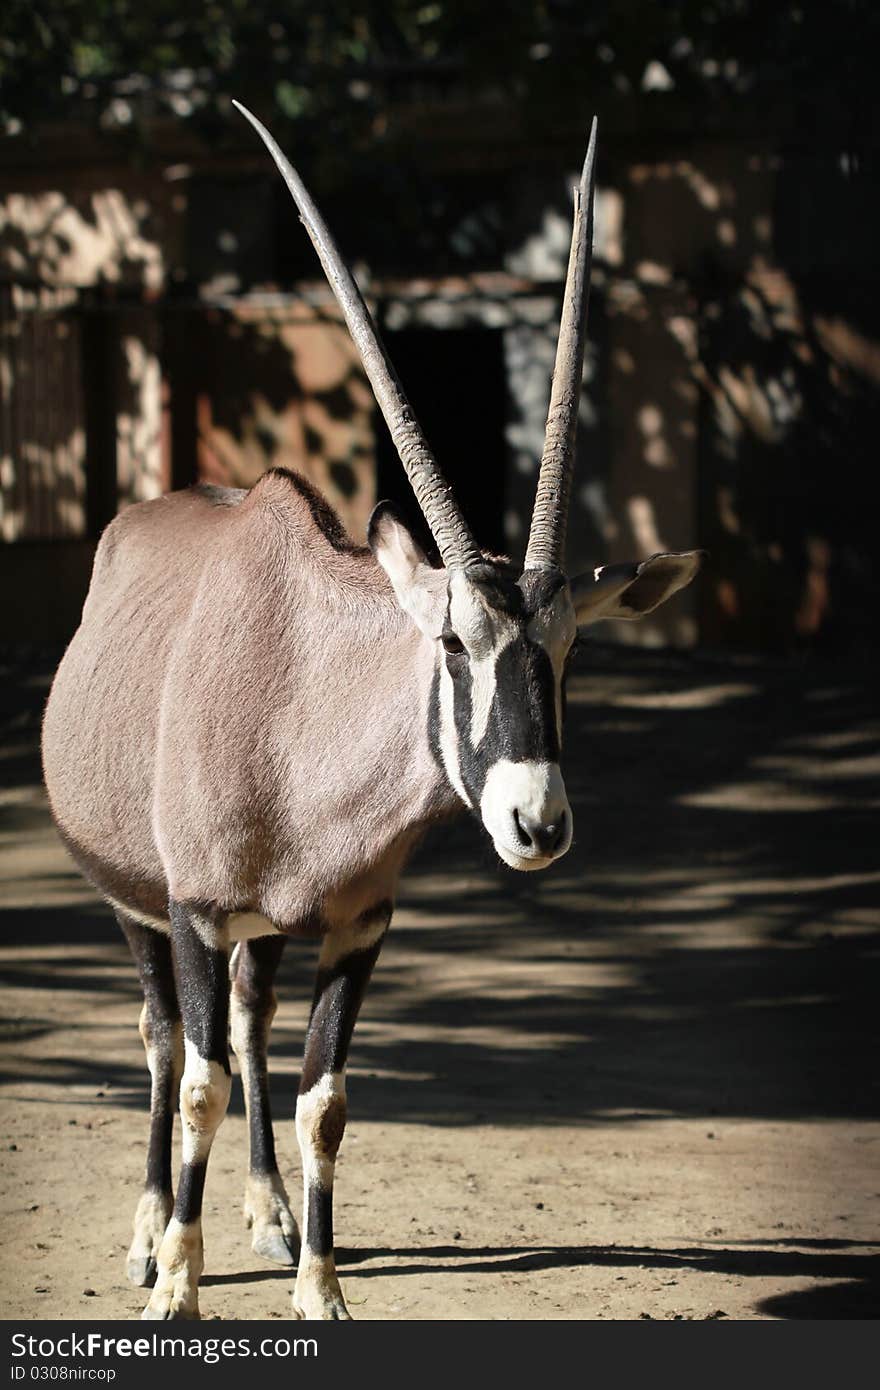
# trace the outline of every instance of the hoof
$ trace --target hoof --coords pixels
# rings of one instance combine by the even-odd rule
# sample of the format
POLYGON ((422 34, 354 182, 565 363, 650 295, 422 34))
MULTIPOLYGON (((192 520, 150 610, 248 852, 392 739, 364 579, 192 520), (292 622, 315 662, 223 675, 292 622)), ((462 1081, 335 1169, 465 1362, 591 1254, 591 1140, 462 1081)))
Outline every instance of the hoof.
POLYGON ((252 1249, 255 1254, 271 1262, 287 1267, 295 1267, 299 1261, 300 1245, 295 1233, 288 1235, 279 1227, 264 1227, 253 1233, 252 1249))
POLYGON ((162 1286, 155 1288, 142 1314, 142 1320, 200 1320, 197 1288, 179 1281, 167 1280, 162 1286))
POLYGON ((283 1182, 277 1172, 267 1175, 249 1174, 246 1183, 244 1210, 245 1223, 252 1233, 251 1243, 253 1252, 260 1257, 288 1268, 296 1267, 300 1254, 300 1237, 296 1221, 291 1211, 283 1182))
POLYGON ((305 1320, 351 1320, 332 1263, 332 1256, 321 1260, 312 1259, 299 1273, 292 1300, 292 1313, 295 1318, 305 1320))
POLYGON ((200 1314, 198 1310, 190 1311, 181 1307, 175 1308, 171 1305, 164 1309, 160 1307, 154 1308, 152 1304, 148 1304, 141 1316, 141 1320, 200 1320, 200 1314))
POLYGON ((308 1313, 301 1308, 294 1299, 292 1303, 292 1315, 295 1319, 304 1320, 352 1320, 344 1302, 336 1300, 322 1304, 318 1310, 308 1313))
POLYGON ((138 1287, 151 1287, 155 1284, 157 1273, 157 1262, 153 1256, 128 1257, 126 1267, 127 1277, 131 1283, 138 1287))

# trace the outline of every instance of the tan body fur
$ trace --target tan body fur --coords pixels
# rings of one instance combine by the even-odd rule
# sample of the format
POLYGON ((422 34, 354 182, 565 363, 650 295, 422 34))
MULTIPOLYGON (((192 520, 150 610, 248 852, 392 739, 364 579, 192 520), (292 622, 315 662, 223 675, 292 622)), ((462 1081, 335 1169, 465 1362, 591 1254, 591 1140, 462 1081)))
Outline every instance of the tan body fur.
POLYGON ((369 553, 343 541, 307 484, 273 472, 248 493, 195 489, 132 508, 111 524, 100 543, 82 623, 58 670, 45 715, 44 770, 54 816, 65 840, 96 885, 118 904, 147 919, 167 917, 168 898, 214 904, 230 912, 258 912, 283 931, 323 930, 393 896, 397 875, 422 825, 460 804, 429 752, 426 702, 435 650, 401 611, 384 572, 369 553))

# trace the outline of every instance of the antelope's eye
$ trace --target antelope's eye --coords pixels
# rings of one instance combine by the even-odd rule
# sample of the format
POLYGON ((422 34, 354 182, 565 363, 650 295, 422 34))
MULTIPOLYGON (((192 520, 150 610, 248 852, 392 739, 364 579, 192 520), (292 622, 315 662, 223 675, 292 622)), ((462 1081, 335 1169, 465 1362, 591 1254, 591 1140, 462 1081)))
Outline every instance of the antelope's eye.
POLYGON ((443 634, 441 639, 444 650, 448 655, 455 655, 462 654, 465 650, 462 643, 456 634, 452 633, 443 634))

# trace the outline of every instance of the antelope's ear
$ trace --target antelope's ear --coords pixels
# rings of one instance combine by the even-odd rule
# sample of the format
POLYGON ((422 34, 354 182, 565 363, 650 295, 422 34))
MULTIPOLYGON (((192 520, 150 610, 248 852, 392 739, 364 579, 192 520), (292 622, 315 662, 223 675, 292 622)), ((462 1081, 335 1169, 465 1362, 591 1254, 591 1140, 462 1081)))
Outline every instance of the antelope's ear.
POLYGON ((401 608, 409 615, 426 637, 439 638, 442 631, 446 604, 446 572, 430 566, 421 548, 392 502, 382 501, 373 510, 367 527, 367 540, 372 553, 387 574, 401 608))
POLYGON ((690 582, 698 571, 705 554, 704 551, 657 554, 639 563, 602 566, 569 582, 579 627, 605 619, 638 619, 653 610, 690 582))

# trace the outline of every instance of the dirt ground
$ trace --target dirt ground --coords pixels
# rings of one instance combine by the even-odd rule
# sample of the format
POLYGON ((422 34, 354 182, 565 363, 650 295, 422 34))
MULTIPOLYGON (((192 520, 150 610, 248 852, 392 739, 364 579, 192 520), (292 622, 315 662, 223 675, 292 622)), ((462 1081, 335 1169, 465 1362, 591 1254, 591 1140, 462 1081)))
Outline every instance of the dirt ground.
MULTIPOLYGON (((877 1070, 880 728, 875 688, 855 671, 595 649, 585 653, 571 690, 566 764, 577 838, 568 858, 546 875, 517 875, 496 864, 482 833, 468 818, 430 839, 404 879, 394 924, 355 1035, 349 1084, 349 1123, 338 1166, 336 1226, 341 1284, 356 1319, 869 1318, 880 1312, 880 1075, 877 1070)), ((145 1295, 125 1282, 124 1259, 145 1156, 147 1077, 138 1033, 138 985, 115 923, 61 851, 46 811, 36 754, 40 710, 56 653, 7 660, 3 693, 0 957, 5 1040, 0 1064, 3 1251, 0 1309, 4 1318, 136 1318, 145 1295)), ((238 1087, 212 1156, 206 1195, 203 1317, 288 1317, 291 1274, 252 1257, 240 1214, 246 1137, 238 1087)), ((276 1125, 289 1191, 300 1186, 292 1114, 315 948, 292 942, 283 965, 271 1048, 276 1125)))

